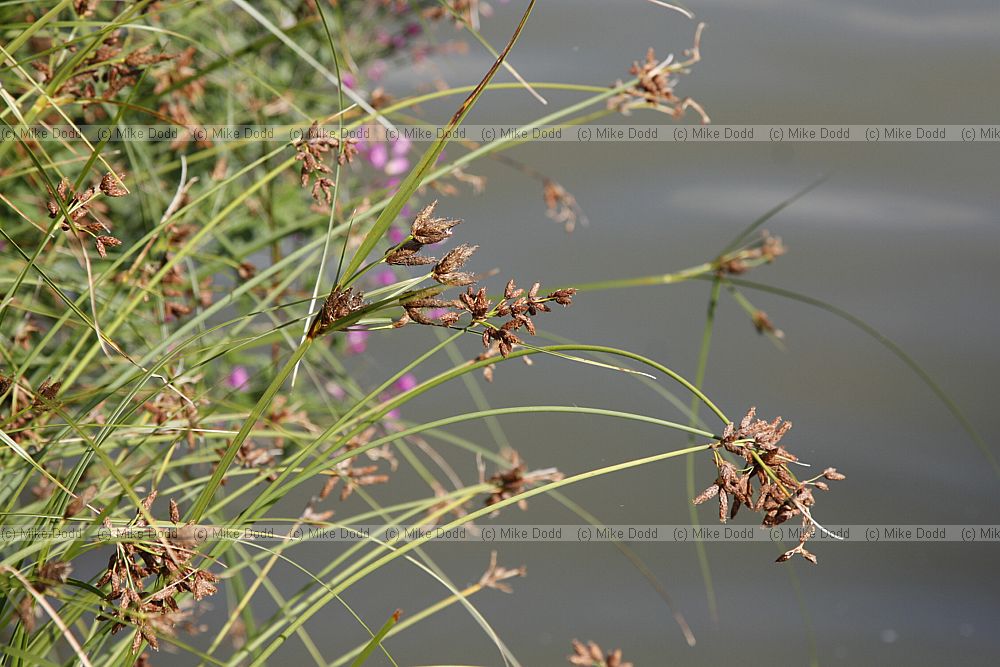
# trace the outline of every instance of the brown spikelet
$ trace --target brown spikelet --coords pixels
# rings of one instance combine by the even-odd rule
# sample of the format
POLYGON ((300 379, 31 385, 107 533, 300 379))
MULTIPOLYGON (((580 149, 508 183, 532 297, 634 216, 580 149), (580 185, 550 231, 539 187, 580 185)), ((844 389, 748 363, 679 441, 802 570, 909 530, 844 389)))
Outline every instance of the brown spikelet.
POLYGON ((422 244, 433 244, 438 243, 452 236, 452 228, 462 222, 458 219, 444 218, 433 218, 432 215, 438 203, 436 199, 418 213, 411 226, 411 235, 416 242, 422 244))
POLYGON ((480 246, 463 244, 450 251, 437 263, 432 271, 432 278, 442 284, 457 286, 469 285, 476 282, 476 277, 472 274, 459 271, 480 246))
POLYGON ((418 242, 411 240, 398 247, 387 252, 385 260, 387 264, 402 266, 413 266, 431 264, 437 262, 436 258, 418 254, 421 250, 423 246, 418 242))
POLYGON ((117 175, 112 172, 108 172, 102 178, 100 185, 101 192, 107 196, 116 198, 126 196, 129 192, 124 186, 124 179, 122 175, 117 175))
POLYGON ((122 245, 122 241, 113 236, 107 235, 101 235, 96 237, 95 241, 95 245, 100 257, 104 258, 107 256, 106 247, 116 247, 122 245))
POLYGON ((63 517, 64 519, 73 517, 79 514, 90 502, 97 495, 98 487, 95 485, 90 485, 82 492, 77 495, 66 507, 63 517))

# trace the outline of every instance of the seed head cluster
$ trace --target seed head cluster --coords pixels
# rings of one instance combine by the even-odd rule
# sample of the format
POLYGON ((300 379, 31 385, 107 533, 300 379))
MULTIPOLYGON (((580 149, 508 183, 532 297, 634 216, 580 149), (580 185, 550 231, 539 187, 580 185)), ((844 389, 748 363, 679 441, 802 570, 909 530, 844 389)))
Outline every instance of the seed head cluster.
MULTIPOLYGON (((485 502, 485 506, 492 506, 506 499, 514 497, 534 486, 543 482, 559 481, 565 476, 555 468, 527 471, 526 464, 516 451, 510 450, 505 454, 510 463, 509 468, 497 472, 487 480, 495 487, 485 502)), ((518 502, 519 509, 527 510, 527 503, 524 499, 518 502)))
POLYGON ((365 306, 364 296, 362 292, 353 288, 341 289, 335 287, 328 296, 315 322, 313 335, 319 335, 329 330, 336 321, 347 317, 365 306))
POLYGON ((540 283, 534 283, 527 292, 517 286, 513 278, 507 282, 502 299, 490 299, 484 286, 476 289, 471 286, 480 281, 478 276, 463 270, 464 266, 479 247, 463 243, 445 254, 440 260, 420 254, 424 247, 448 239, 454 227, 462 222, 457 219, 432 217, 437 204, 436 200, 420 211, 412 222, 409 239, 389 250, 385 259, 388 264, 409 266, 434 263, 430 277, 444 288, 462 286, 468 288, 455 299, 442 299, 437 296, 424 294, 407 299, 401 304, 405 311, 404 317, 395 323, 398 328, 412 322, 424 325, 452 327, 466 314, 472 316, 469 328, 480 327, 484 347, 488 350, 494 345, 503 357, 507 357, 515 346, 523 343, 516 332, 523 328, 532 336, 537 332, 532 318, 542 312, 551 312, 550 301, 566 307, 571 305, 576 289, 565 288, 540 296, 540 283), (505 322, 499 324, 488 321, 495 318, 506 318, 505 322))
POLYGON ((779 443, 792 427, 792 423, 779 417, 770 422, 755 418, 757 408, 750 408, 738 427, 731 423, 727 425, 714 453, 717 476, 713 483, 692 500, 695 505, 718 497, 720 523, 736 516, 741 506, 745 506, 751 511, 763 513, 763 526, 777 526, 796 516, 801 516, 803 525, 802 539, 799 546, 780 556, 777 562, 783 562, 798 553, 815 565, 817 558, 802 546, 813 535, 816 525, 810 509, 816 502, 811 488, 830 490, 824 480, 841 480, 846 477, 832 468, 825 469, 822 474, 810 480, 798 481, 787 466, 799 459, 779 443), (734 464, 719 455, 718 449, 723 449, 742 459, 741 465, 734 464), (732 505, 728 497, 733 496, 732 505))
POLYGON ((780 237, 772 235, 765 229, 756 241, 750 245, 723 256, 717 260, 718 270, 722 273, 732 275, 742 274, 755 267, 764 264, 771 264, 776 258, 785 254, 787 250, 780 237))
POLYGON ((332 203, 333 180, 323 174, 331 174, 333 169, 325 163, 326 154, 333 152, 336 156, 336 162, 341 165, 351 162, 357 153, 356 140, 352 138, 342 139, 332 135, 320 128, 318 122, 314 121, 303 137, 295 142, 296 155, 295 159, 301 162, 300 179, 302 187, 308 187, 311 178, 315 177, 311 193, 315 200, 324 199, 328 205, 332 203))
MULTIPOLYGON (((152 539, 144 541, 128 541, 118 543, 105 572, 95 585, 100 588, 110 583, 110 589, 105 595, 105 601, 111 604, 99 619, 114 621, 111 632, 116 633, 129 625, 136 628, 131 648, 133 653, 137 653, 144 639, 156 651, 159 647, 157 632, 171 634, 173 626, 186 615, 176 599, 179 594, 190 593, 194 599, 199 601, 215 593, 218 579, 213 573, 192 564, 198 542, 197 533, 192 525, 178 526, 169 539, 151 530, 152 539)), ((180 513, 177 504, 170 500, 170 520, 176 524, 180 523, 180 513)), ((141 502, 146 515, 149 511, 156 497, 155 490, 141 502)), ((149 526, 140 511, 130 527, 139 528, 149 526)))
MULTIPOLYGON (((695 110, 701 117, 702 124, 710 123, 710 119, 700 104, 690 97, 680 98, 675 91, 677 80, 670 75, 688 72, 688 67, 700 61, 700 37, 705 24, 699 24, 692 48, 685 51, 687 58, 684 62, 674 63, 671 57, 663 61, 657 59, 654 49, 649 48, 643 61, 634 61, 629 71, 636 82, 608 100, 608 108, 627 115, 634 108, 650 108, 667 114, 679 120, 689 108, 695 110)), ((623 87, 622 81, 617 81, 617 87, 623 87)))
POLYGON ((130 192, 124 187, 123 175, 107 172, 98 185, 93 185, 80 192, 75 192, 69 179, 63 178, 58 185, 55 193, 49 192, 50 198, 45 205, 50 219, 58 219, 65 209, 67 218, 61 225, 64 231, 74 230, 82 237, 89 235, 94 241, 96 250, 102 258, 107 257, 107 248, 122 246, 122 241, 110 234, 108 223, 96 216, 97 212, 105 209, 102 203, 95 200, 98 191, 108 197, 116 198, 126 196, 130 192))

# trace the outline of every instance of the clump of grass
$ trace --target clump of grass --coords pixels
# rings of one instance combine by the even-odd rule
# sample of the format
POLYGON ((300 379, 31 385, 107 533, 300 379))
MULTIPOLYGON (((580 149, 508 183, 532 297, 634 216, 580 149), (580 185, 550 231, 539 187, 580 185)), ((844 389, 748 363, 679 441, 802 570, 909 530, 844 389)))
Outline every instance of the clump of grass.
MULTIPOLYGON (((586 219, 576 198, 550 177, 501 153, 519 143, 513 137, 482 145, 443 136, 420 155, 390 130, 424 101, 462 99, 446 127, 458 128, 485 90, 574 91, 586 97, 523 126, 570 125, 605 115, 655 110, 680 119, 688 109, 709 122, 700 104, 675 92, 680 78, 700 60, 700 24, 683 60, 648 58, 633 65, 630 80, 611 85, 528 84, 507 60, 534 6, 531 1, 504 48, 494 50, 477 31, 485 3, 393 1, 357 3, 302 2, 287 8, 178 2, 97 3, 62 0, 41 6, 13 4, 3 9, 0 119, 11 138, 0 144, 0 246, 0 442, 0 502, 4 526, 35 530, 34 539, 5 541, 0 549, 0 630, 4 665, 74 660, 86 665, 151 664, 149 649, 177 651, 210 664, 261 664, 294 636, 318 664, 360 664, 396 635, 452 605, 462 605, 511 665, 517 660, 470 600, 484 590, 508 591, 525 568, 499 566, 496 553, 480 581, 460 590, 421 548, 430 536, 402 542, 397 528, 408 523, 460 527, 543 494, 558 499, 590 523, 598 519, 559 493, 564 486, 644 465, 704 453, 716 466, 717 480, 696 502, 718 496, 725 521, 729 495, 773 525, 797 516, 814 528, 812 488, 826 489, 821 477, 799 481, 788 467, 796 458, 778 443, 789 426, 745 418, 737 428, 701 388, 663 364, 617 348, 585 343, 542 344, 535 318, 592 291, 702 279, 727 287, 761 333, 779 334, 770 319, 748 301, 736 276, 773 261, 785 250, 774 236, 747 242, 768 216, 754 223, 715 259, 673 273, 542 290, 538 282, 510 280, 496 292, 466 266, 490 251, 466 243, 443 249, 456 233, 473 238, 477 222, 461 223, 445 196, 482 182, 464 170, 477 159, 495 159, 543 183, 542 207, 569 231, 586 219), (541 355, 646 382, 668 377, 694 398, 680 423, 644 414, 570 405, 478 406, 476 411, 437 419, 406 419, 400 408, 447 383, 541 355), (647 423, 694 439, 688 446, 587 471, 533 470, 498 442, 469 442, 450 430, 456 424, 530 413, 588 415, 647 423), (302 526, 341 527, 368 521, 383 525, 313 572, 293 560, 293 538, 269 548, 247 539, 206 540, 202 528, 285 522, 290 536, 302 526), (390 611, 370 625, 349 607, 342 593, 399 558, 441 584, 448 596, 420 611, 390 611), (486 48, 494 62, 477 85, 422 92, 384 90, 381 79, 390 67, 471 48, 434 24, 452 23, 486 48), (377 383, 362 383, 354 371, 375 334, 409 342, 416 326, 434 327, 441 340, 377 383), (335 602, 353 613, 367 640, 326 657, 304 626, 335 602), (282 124, 302 128, 295 139, 209 141, 205 125, 282 124), (427 485, 406 503, 383 506, 376 496, 402 465, 412 468, 427 485), (52 142, 33 139, 27 129, 38 125, 101 126, 94 141, 69 133, 52 142), (165 125, 177 130, 168 141, 108 141, 134 124, 165 125), (271 577, 279 563, 304 573, 309 581, 296 591, 278 591, 271 577), (480 463, 480 478, 466 481, 450 462, 471 452, 480 463), (291 518, 275 509, 298 491, 306 497, 291 518), (278 612, 262 619, 252 603, 266 595, 278 612), (702 404, 720 421, 715 431, 696 418, 702 404), (427 371, 439 352, 451 355, 444 371, 427 371), (348 134, 364 124, 375 128, 364 143, 348 134), (502 67, 518 78, 513 84, 492 81, 502 67), (483 346, 470 352, 459 343, 472 334, 483 346), (334 521, 333 496, 348 508, 334 521), (210 619, 202 599, 216 600, 210 619)), ((575 642, 570 663, 626 667, 620 652, 575 642)), ((623 553, 667 596, 636 555, 620 544, 623 553)), ((393 606, 409 607, 404 587, 392 586, 393 606)), ((801 544, 779 557, 816 559, 801 544)), ((690 644, 695 638, 677 610, 673 614, 690 644)))

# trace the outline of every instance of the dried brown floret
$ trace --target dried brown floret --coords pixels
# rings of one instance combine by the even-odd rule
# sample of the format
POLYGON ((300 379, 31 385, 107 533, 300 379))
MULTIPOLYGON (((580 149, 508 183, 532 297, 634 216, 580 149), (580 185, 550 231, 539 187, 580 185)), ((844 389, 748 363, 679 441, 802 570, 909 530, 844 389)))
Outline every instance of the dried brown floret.
POLYGON ((566 658, 571 665, 582 667, 634 667, 632 662, 622 662, 622 652, 619 648, 606 654, 596 642, 590 641, 585 644, 575 638, 572 642, 573 654, 566 658))
POLYGON ((328 330, 336 321, 347 317, 365 306, 363 294, 360 290, 356 291, 352 287, 345 290, 334 288, 328 296, 314 324, 313 337, 328 330))
POLYGON ((472 316, 474 320, 478 321, 487 318, 492 309, 493 302, 487 297, 486 288, 481 288, 476 292, 470 287, 466 292, 460 295, 460 301, 462 305, 472 316))
MULTIPOLYGON (((346 500, 357 487, 367 486, 387 483, 390 479, 389 475, 381 472, 378 464, 358 466, 356 460, 352 458, 341 461, 328 473, 331 477, 324 486, 320 494, 320 499, 325 498, 337 485, 342 479, 345 483, 340 493, 340 501, 346 500)), ((370 428, 351 439, 345 447, 343 451, 351 451, 367 444, 376 433, 375 428, 370 428)), ((396 469, 396 460, 389 455, 369 449, 367 453, 370 459, 382 458, 389 460, 392 471, 396 469)))
POLYGON ((190 306, 178 302, 168 301, 164 303, 164 309, 168 319, 180 319, 190 314, 193 310, 190 306))
POLYGON ((424 245, 416 241, 410 240, 398 247, 391 249, 387 252, 385 260, 387 264, 394 265, 411 266, 431 264, 437 262, 436 258, 418 254, 424 245))
POLYGON ((74 10, 79 18, 86 18, 94 14, 99 0, 74 0, 74 10))
POLYGON ((737 250, 721 257, 717 262, 719 271, 727 274, 736 275, 744 273, 750 269, 761 264, 770 263, 776 258, 788 252, 780 238, 772 235, 765 229, 758 240, 751 246, 737 250))
POLYGON ((435 218, 431 217, 438 203, 436 199, 418 213, 411 225, 411 235, 414 241, 421 244, 433 244, 438 243, 452 236, 452 228, 461 223, 460 219, 444 218, 435 218))
MULTIPOLYGON (((495 474, 487 480, 495 486, 494 490, 485 502, 486 506, 491 506, 501 501, 515 496, 537 484, 546 481, 557 481, 563 478, 563 474, 554 468, 526 472, 525 464, 516 451, 510 450, 505 453, 505 457, 510 461, 511 467, 495 474)), ((521 499, 518 503, 519 508, 523 510, 527 509, 527 502, 521 499)))
POLYGON ((124 186, 124 179, 123 175, 117 175, 112 172, 108 172, 102 178, 100 185, 101 192, 107 196, 116 198, 126 196, 129 192, 124 186))
POLYGON ((97 495, 98 487, 95 485, 90 485, 85 490, 78 494, 70 502, 65 509, 63 517, 64 519, 73 517, 79 514, 90 502, 97 495))
POLYGON ((362 291, 355 291, 352 287, 345 290, 333 290, 324 303, 323 312, 324 322, 331 323, 335 320, 344 318, 363 307, 364 303, 362 291))
POLYGON ((454 286, 462 286, 474 283, 477 279, 475 275, 459 271, 479 247, 463 244, 450 251, 437 263, 432 271, 432 278, 439 283, 454 286))
POLYGON ((573 297, 578 291, 574 288, 562 288, 564 289, 557 290, 547 295, 547 298, 553 300, 560 305, 565 306, 571 305, 573 297))
POLYGON ((327 205, 331 205, 333 195, 332 188, 334 187, 334 183, 331 179, 324 177, 319 177, 314 183, 312 189, 312 197, 318 201, 322 199, 326 202, 327 205))
POLYGON ((71 563, 57 560, 50 560, 39 566, 36 572, 36 575, 38 580, 35 586, 36 590, 41 593, 45 592, 49 587, 55 586, 66 582, 73 569, 71 563))
POLYGON ((61 382, 50 383, 50 380, 45 380, 36 390, 33 402, 32 407, 36 409, 49 409, 54 406, 55 398, 62 386, 61 382))
POLYGON ((546 213, 549 218, 563 225, 564 229, 568 233, 572 232, 578 223, 586 225, 587 221, 575 198, 559 184, 545 177, 543 181, 543 198, 547 209, 546 213))
POLYGON ((767 333, 772 335, 779 339, 784 338, 784 332, 777 328, 775 326, 767 314, 761 310, 757 310, 752 315, 752 321, 758 333, 767 333))
POLYGON ((100 235, 95 238, 95 245, 100 257, 104 258, 107 256, 106 247, 116 247, 122 245, 122 241, 113 236, 107 235, 100 235))
POLYGON ((526 576, 526 567, 522 565, 520 568, 508 568, 497 565, 497 552, 492 550, 489 566, 480 579, 478 583, 483 587, 495 589, 507 593, 513 593, 511 586, 503 582, 508 579, 516 577, 522 577, 526 576))

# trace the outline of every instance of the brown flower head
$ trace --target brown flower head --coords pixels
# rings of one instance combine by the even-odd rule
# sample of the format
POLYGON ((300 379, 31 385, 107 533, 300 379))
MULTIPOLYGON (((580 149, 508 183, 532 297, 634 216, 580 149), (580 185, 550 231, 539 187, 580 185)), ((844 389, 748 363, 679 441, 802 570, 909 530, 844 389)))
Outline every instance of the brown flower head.
MULTIPOLYGON (((110 583, 110 590, 103 595, 107 606, 97 619, 112 622, 111 633, 114 634, 131 625, 136 629, 131 646, 133 654, 138 652, 144 640, 155 650, 159 650, 157 634, 172 634, 172 626, 181 620, 181 607, 176 598, 177 594, 190 593, 196 602, 216 593, 217 576, 194 565, 196 540, 187 540, 186 535, 194 531, 192 526, 186 524, 176 531, 183 539, 176 539, 152 528, 146 529, 144 540, 118 542, 103 574, 95 584, 100 588, 110 583)), ((148 525, 145 519, 157 495, 154 490, 141 502, 142 506, 132 523, 132 528, 142 528, 148 525)), ((112 529, 110 521, 105 522, 107 528, 112 529)))
POLYGON ((124 186, 124 175, 117 175, 112 172, 108 172, 102 178, 100 185, 101 192, 107 196, 116 198, 126 196, 129 192, 124 186))
POLYGON ((122 241, 113 236, 107 235, 100 235, 95 238, 95 245, 100 257, 105 258, 107 255, 106 247, 116 247, 122 245, 122 241))
MULTIPOLYGON (((495 489, 485 501, 486 506, 491 506, 503 500, 516 496, 525 490, 545 481, 557 481, 563 478, 563 474, 554 468, 526 472, 526 466, 524 462, 516 451, 510 450, 504 454, 511 464, 510 468, 498 472, 486 480, 495 485, 495 489)), ((527 509, 527 501, 521 500, 518 504, 519 508, 523 510, 527 509)))
POLYGON ((580 208, 574 196, 567 191, 559 184, 545 177, 543 181, 543 198, 546 208, 546 214, 549 218, 562 225, 567 233, 573 232, 577 224, 587 225, 587 219, 580 208))
POLYGON ((457 286, 470 285, 478 280, 474 274, 459 271, 480 246, 463 244, 450 251, 437 263, 432 271, 432 276, 434 280, 442 284, 457 286))
POLYGON ((437 262, 436 258, 418 254, 424 245, 414 240, 409 240, 397 248, 391 249, 387 252, 385 260, 388 265, 411 266, 431 264, 437 262))
POLYGON ((572 642, 573 654, 566 658, 571 665, 582 667, 634 667, 632 662, 622 662, 622 652, 619 648, 606 654, 597 643, 590 641, 585 644, 575 638, 572 642))
POLYGON ((460 219, 444 218, 435 218, 431 217, 438 203, 436 199, 418 213, 411 226, 411 235, 417 243, 428 245, 438 243, 452 236, 452 228, 462 223, 460 219))
POLYGON ((767 314, 761 310, 756 310, 752 315, 752 322, 758 333, 762 334, 767 333, 779 339, 784 338, 784 332, 777 328, 775 326, 767 314))
POLYGON ((342 140, 319 126, 318 121, 314 121, 304 135, 295 142, 296 154, 295 159, 302 162, 300 177, 302 187, 308 186, 311 177, 315 175, 320 181, 313 186, 312 194, 315 199, 325 198, 330 204, 332 181, 325 179, 321 175, 331 173, 332 169, 324 161, 327 153, 340 149, 336 157, 337 163, 341 165, 351 162, 357 153, 356 140, 349 138, 342 140))
MULTIPOLYGON (((692 47, 683 53, 688 58, 682 62, 673 62, 671 57, 664 61, 658 60, 653 49, 649 49, 643 62, 635 61, 629 71, 636 82, 608 100, 608 108, 627 115, 633 107, 652 108, 670 115, 676 119, 682 118, 687 109, 694 109, 700 116, 703 124, 709 123, 710 119, 704 109, 696 101, 689 97, 681 99, 675 92, 676 79, 670 77, 675 74, 684 74, 689 71, 689 67, 700 61, 700 40, 705 23, 697 25, 692 47)), ((619 80, 618 86, 623 86, 619 80)))
POLYGON ((804 528, 799 546, 783 554, 777 561, 782 563, 798 553, 815 564, 816 558, 802 546, 817 529, 824 530, 812 517, 811 508, 816 504, 811 486, 824 491, 830 490, 825 480, 839 480, 845 477, 832 468, 828 468, 814 478, 803 481, 798 480, 788 466, 799 459, 779 443, 791 428, 791 423, 778 418, 771 421, 756 419, 756 409, 751 407, 738 426, 731 423, 727 425, 717 447, 739 456, 743 461, 741 468, 725 460, 718 450, 712 454, 718 471, 716 481, 692 501, 698 505, 718 495, 720 506, 720 521, 726 522, 730 494, 734 498, 729 518, 735 517, 741 505, 763 514, 762 526, 777 526, 797 516, 801 516, 804 528), (755 480, 760 487, 755 491, 755 480))
POLYGON ((508 568, 497 565, 497 551, 492 551, 491 554, 490 564, 478 582, 481 587, 496 589, 506 593, 512 593, 514 589, 508 584, 504 583, 507 579, 526 576, 526 567, 522 565, 520 568, 508 568))
POLYGON ((787 250, 780 238, 772 235, 765 229, 759 238, 750 246, 734 251, 719 258, 718 263, 719 272, 734 275, 743 274, 750 269, 763 264, 771 263, 778 257, 785 254, 787 250))
POLYGON ((318 333, 322 333, 330 328, 335 321, 342 319, 363 308, 365 304, 362 292, 349 288, 345 290, 341 290, 334 288, 326 299, 318 317, 318 333))

